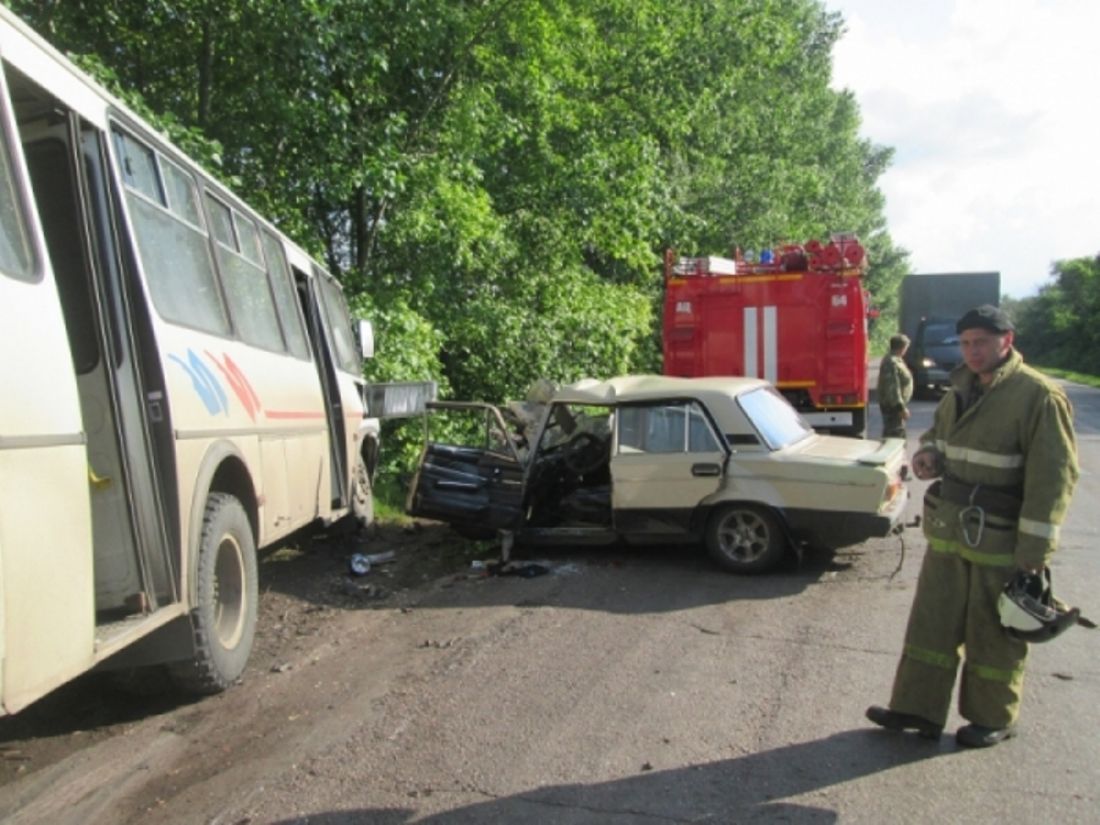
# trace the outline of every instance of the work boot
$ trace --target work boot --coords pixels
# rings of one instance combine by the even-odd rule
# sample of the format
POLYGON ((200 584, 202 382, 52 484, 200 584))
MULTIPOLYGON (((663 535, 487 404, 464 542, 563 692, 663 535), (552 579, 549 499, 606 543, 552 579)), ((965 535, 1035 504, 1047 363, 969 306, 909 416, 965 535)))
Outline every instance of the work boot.
POLYGON ((912 714, 903 713, 879 706, 870 706, 866 712, 866 717, 875 724, 887 729, 897 731, 914 730, 923 738, 935 740, 939 738, 942 732, 942 726, 920 716, 912 714))
POLYGON ((956 733, 956 742, 961 746, 972 748, 979 748, 990 747, 1014 736, 1016 731, 1012 725, 1001 728, 992 728, 975 724, 969 724, 959 728, 956 733))

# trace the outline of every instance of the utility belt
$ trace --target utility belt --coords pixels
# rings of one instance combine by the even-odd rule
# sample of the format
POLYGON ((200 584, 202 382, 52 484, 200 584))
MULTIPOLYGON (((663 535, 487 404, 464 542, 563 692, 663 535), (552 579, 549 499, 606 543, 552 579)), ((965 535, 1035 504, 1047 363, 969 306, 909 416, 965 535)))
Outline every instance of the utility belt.
POLYGON ((958 515, 964 543, 971 548, 977 548, 981 543, 986 525, 986 516, 990 515, 1010 521, 1018 520, 1022 504, 1022 487, 1002 487, 979 484, 975 485, 962 482, 945 475, 929 487, 927 493, 962 507, 958 515))
POLYGON ((928 492, 949 502, 966 507, 974 507, 1001 518, 1012 520, 1018 519, 1022 505, 1022 488, 1015 486, 998 486, 979 484, 971 484, 959 481, 945 475, 930 486, 928 492))

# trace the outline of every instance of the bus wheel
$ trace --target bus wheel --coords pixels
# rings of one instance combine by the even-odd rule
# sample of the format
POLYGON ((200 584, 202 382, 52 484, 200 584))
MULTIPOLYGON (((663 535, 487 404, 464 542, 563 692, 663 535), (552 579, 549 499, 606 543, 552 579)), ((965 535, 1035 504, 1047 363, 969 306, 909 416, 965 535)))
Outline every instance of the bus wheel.
POLYGON ((171 671, 177 682, 187 690, 203 694, 213 694, 226 689, 238 679, 244 670, 253 643, 257 614, 258 592, 258 571, 254 539, 249 521, 237 498, 223 493, 210 493, 204 517, 195 586, 197 601, 191 612, 194 651, 192 660, 174 665, 171 671))
POLYGON ((354 472, 352 478, 351 503, 352 515, 357 526, 362 529, 370 527, 374 520, 374 503, 371 474, 361 452, 357 457, 354 472))
POLYGON ((723 506, 713 512, 708 522, 706 534, 706 547, 711 558, 727 571, 737 573, 754 573, 766 571, 776 566, 782 559, 785 551, 786 541, 777 518, 766 508, 748 504, 735 503, 723 506))

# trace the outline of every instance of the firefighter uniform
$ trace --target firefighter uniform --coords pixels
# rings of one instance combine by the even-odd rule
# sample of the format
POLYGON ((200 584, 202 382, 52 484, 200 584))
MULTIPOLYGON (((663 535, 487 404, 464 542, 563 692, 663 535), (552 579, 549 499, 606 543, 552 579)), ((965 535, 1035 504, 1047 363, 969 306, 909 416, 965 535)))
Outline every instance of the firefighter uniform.
POLYGON ((913 394, 913 378, 902 357, 889 352, 882 360, 880 364, 877 388, 877 397, 883 420, 883 437, 906 438, 904 413, 913 394))
POLYGON ((1070 404, 1062 389, 1025 364, 1014 348, 985 388, 964 364, 951 374, 952 389, 936 408, 933 427, 921 437, 922 447, 935 447, 943 457, 944 476, 930 486, 924 501, 923 525, 928 544, 914 599, 889 709, 945 725, 961 653, 964 658, 960 685, 959 712, 968 722, 996 730, 1014 724, 1019 711, 1027 644, 1009 637, 1000 625, 997 606, 998 596, 1017 568, 1042 569, 1057 546, 1059 529, 1079 474, 1070 404))

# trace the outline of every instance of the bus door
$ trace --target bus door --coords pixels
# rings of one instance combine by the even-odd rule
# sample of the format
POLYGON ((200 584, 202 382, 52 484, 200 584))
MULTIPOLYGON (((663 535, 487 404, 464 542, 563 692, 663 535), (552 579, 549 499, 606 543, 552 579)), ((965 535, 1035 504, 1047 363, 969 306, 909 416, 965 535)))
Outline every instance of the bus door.
POLYGON ((334 347, 326 330, 321 303, 320 284, 295 268, 294 277, 307 327, 311 347, 323 393, 326 417, 330 459, 330 506, 335 509, 346 507, 348 503, 347 439, 343 406, 337 373, 334 347))
POLYGON ((0 713, 15 711, 88 667, 93 657, 91 529, 84 442, 77 388, 56 290, 48 262, 40 252, 39 227, 29 189, 5 76, 10 68, 5 64, 0 75, 0 352, 0 368, 0 570, 0 713))
MULTIPOLYGON (((127 289, 125 273, 135 273, 132 256, 124 253, 114 212, 105 135, 70 111, 59 118, 60 104, 56 100, 53 118, 20 121, 24 150, 60 297, 78 388, 87 452, 87 478, 92 509, 97 642, 104 643, 162 605, 178 601, 178 573, 165 519, 164 493, 174 491, 174 467, 168 411, 148 310, 137 289, 127 289)), ((47 93, 36 88, 37 95, 47 99, 47 93)))

